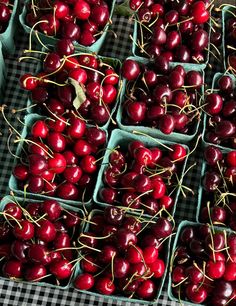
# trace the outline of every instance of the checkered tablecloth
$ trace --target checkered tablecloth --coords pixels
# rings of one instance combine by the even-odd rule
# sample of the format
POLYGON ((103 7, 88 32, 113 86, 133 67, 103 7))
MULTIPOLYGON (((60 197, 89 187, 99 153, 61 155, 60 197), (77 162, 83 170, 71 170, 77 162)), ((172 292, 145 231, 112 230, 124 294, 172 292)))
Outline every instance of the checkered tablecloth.
MULTIPOLYGON (((102 297, 98 298, 88 294, 81 294, 73 289, 65 290, 54 289, 30 284, 13 282, 8 280, 0 279, 0 305, 28 306, 29 305, 94 305, 130 305, 137 306, 143 304, 131 303, 126 303, 102 297)), ((31 61, 27 61, 19 63, 18 59, 22 54, 22 50, 27 48, 28 40, 27 36, 20 27, 16 35, 16 51, 14 55, 10 56, 6 59, 7 76, 6 83, 5 94, 1 104, 8 105, 7 116, 17 129, 22 130, 22 124, 17 119, 20 113, 14 114, 10 110, 26 107, 27 93, 20 89, 18 82, 19 76, 27 72, 33 72, 37 65, 31 61)), ((197 194, 200 178, 200 174, 202 153, 200 147, 189 159, 187 167, 196 162, 197 166, 192 169, 185 178, 183 183, 193 189, 194 195, 189 194, 186 199, 180 196, 176 210, 176 218, 177 224, 183 220, 194 221, 196 216, 197 194)), ((132 24, 127 18, 123 17, 114 16, 112 29, 116 32, 117 38, 114 38, 113 33, 108 34, 102 53, 107 56, 118 58, 122 60, 131 54, 131 47, 132 43, 129 37, 132 32, 132 24)), ((0 170, 1 176, 0 185, 1 197, 8 195, 8 181, 11 173, 14 160, 7 147, 7 141, 9 134, 9 127, 5 123, 2 117, 0 117, 0 170)), ((157 302, 157 305, 179 305, 179 303, 172 302, 168 299, 165 286, 161 296, 157 302)), ((207 74, 206 82, 210 88, 212 73, 222 69, 214 63, 211 73, 207 74)))

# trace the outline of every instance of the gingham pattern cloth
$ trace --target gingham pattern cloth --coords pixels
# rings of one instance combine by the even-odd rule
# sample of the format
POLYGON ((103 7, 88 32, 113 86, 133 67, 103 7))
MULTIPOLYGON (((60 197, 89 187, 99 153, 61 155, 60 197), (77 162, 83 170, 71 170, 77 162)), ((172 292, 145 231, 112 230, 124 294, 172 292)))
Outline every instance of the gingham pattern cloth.
MULTIPOLYGON (((73 289, 65 290, 43 287, 25 283, 15 282, 0 278, 0 305, 28 306, 33 305, 111 305, 120 305, 135 306, 142 305, 141 301, 138 303, 121 302, 110 298, 98 297, 88 294, 82 294, 73 289)), ((16 36, 16 51, 13 56, 9 56, 6 60, 7 75, 5 92, 4 97, 0 104, 7 104, 6 115, 19 131, 22 129, 22 124, 16 119, 21 113, 13 114, 10 110, 17 109, 26 107, 27 93, 19 88, 19 78, 23 73, 35 71, 37 62, 28 61, 18 62, 18 58, 22 55, 22 51, 28 47, 28 37, 20 27, 16 36)), ((199 147, 190 157, 188 161, 187 168, 195 162, 197 164, 187 175, 184 180, 183 184, 192 188, 194 195, 190 194, 185 199, 180 195, 175 214, 176 224, 183 220, 195 221, 196 217, 197 197, 200 180, 200 176, 202 153, 202 149, 199 147)), ((108 34, 101 53, 106 56, 114 57, 122 60, 131 54, 132 43, 129 37, 133 30, 132 24, 126 17, 114 16, 113 21, 112 30, 116 33, 117 38, 110 32, 108 34)), ((0 161, 1 177, 0 184, 1 198, 9 193, 8 182, 12 169, 14 161, 14 157, 9 152, 7 144, 7 140, 9 135, 9 127, 0 116, 0 130, 1 134, 0 141, 0 161)), ((178 305, 180 304, 169 300, 167 294, 167 277, 163 291, 155 305, 178 305)), ((205 82, 210 89, 213 72, 222 71, 222 67, 217 62, 212 64, 212 68, 206 76, 205 82)), ((191 143, 190 148, 195 145, 191 143)))

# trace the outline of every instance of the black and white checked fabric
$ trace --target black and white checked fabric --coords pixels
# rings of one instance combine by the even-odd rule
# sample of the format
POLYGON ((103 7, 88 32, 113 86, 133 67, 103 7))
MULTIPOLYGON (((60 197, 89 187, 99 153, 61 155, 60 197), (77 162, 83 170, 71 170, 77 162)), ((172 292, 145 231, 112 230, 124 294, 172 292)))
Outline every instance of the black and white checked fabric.
MULTIPOLYGON (((106 305, 110 306, 115 305, 137 306, 143 303, 126 303, 102 297, 98 298, 88 294, 82 294, 72 289, 66 290, 54 289, 30 284, 13 282, 14 281, 5 280, 0 278, 0 305, 13 305, 18 306, 41 305, 106 305)), ((27 49, 28 45, 28 37, 20 27, 16 37, 16 53, 6 59, 7 75, 5 94, 1 104, 7 105, 6 115, 19 132, 22 128, 22 124, 16 119, 21 113, 12 114, 11 110, 26 107, 27 96, 27 92, 20 89, 18 82, 19 77, 26 72, 34 72, 37 62, 27 61, 19 63, 18 59, 22 54, 23 49, 27 49)), ((186 199, 180 195, 176 210, 176 224, 183 220, 187 220, 194 221, 196 217, 197 196, 200 180, 200 176, 202 153, 200 146, 190 157, 187 166, 187 168, 195 162, 197 164, 187 175, 184 179, 183 184, 193 189, 194 195, 188 194, 186 199)), ((122 60, 131 54, 131 49, 132 43, 129 37, 133 30, 132 24, 127 18, 123 17, 114 16, 112 28, 116 34, 117 38, 109 31, 102 52, 103 55, 118 58, 122 60)), ((9 152, 7 145, 7 141, 9 134, 9 127, 0 116, 0 130, 1 134, 0 141, 0 160, 1 178, 0 185, 1 197, 8 195, 8 182, 12 169, 14 158, 9 152)), ((174 306, 180 304, 169 300, 167 296, 166 281, 163 292, 156 305, 163 305, 174 306)), ((217 62, 213 62, 212 68, 206 76, 206 83, 210 89, 213 73, 223 70, 217 62)), ((194 141, 189 147, 194 147, 194 141)))

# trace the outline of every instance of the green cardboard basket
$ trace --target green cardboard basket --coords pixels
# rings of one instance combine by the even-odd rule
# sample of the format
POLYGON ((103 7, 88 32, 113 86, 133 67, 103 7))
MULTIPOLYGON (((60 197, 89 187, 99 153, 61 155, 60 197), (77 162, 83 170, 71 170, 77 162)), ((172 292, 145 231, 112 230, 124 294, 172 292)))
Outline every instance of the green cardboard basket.
POLYGON ((224 6, 222 12, 222 29, 223 33, 222 37, 223 53, 224 66, 224 70, 227 70, 228 66, 227 58, 226 53, 226 22, 230 17, 234 17, 233 16, 230 12, 234 13, 235 14, 236 9, 230 6, 224 6))
MULTIPOLYGON (((98 175, 97 180, 94 191, 93 198, 94 202, 100 207, 100 209, 105 207, 110 206, 110 204, 104 203, 99 199, 99 190, 104 186, 103 181, 103 175, 104 171, 109 163, 110 149, 117 147, 119 145, 121 148, 124 147, 126 148, 128 144, 132 141, 138 140, 142 142, 149 147, 162 147, 161 144, 169 146, 175 143, 162 140, 155 141, 155 139, 150 138, 146 136, 142 136, 133 134, 119 129, 116 129, 112 131, 107 147, 108 148, 105 153, 98 175)), ((171 214, 174 215, 176 208, 180 191, 180 188, 176 188, 178 189, 174 192, 175 196, 175 199, 171 214)), ((182 166, 181 176, 183 175, 187 161, 187 157, 182 166)), ((184 146, 187 152, 189 152, 189 148, 185 145, 184 146)), ((133 214, 138 215, 139 213, 132 210, 133 214)), ((150 215, 144 214, 145 217, 150 217, 150 215)))
MULTIPOLYGON (((178 243, 179 237, 183 229, 188 226, 197 227, 200 225, 202 225, 202 223, 199 223, 187 221, 182 221, 179 225, 177 231, 174 241, 172 249, 173 251, 173 255, 178 243)), ((169 272, 168 283, 168 295, 169 299, 178 303, 179 303, 179 300, 173 295, 171 284, 172 286, 171 272, 169 272)), ((205 306, 205 304, 195 304, 190 302, 186 300, 181 300, 181 302, 183 305, 190 306, 197 306, 195 305, 205 306)), ((222 228, 217 227, 219 226, 214 226, 214 230, 218 231, 222 231, 222 228)), ((232 230, 225 228, 227 229, 223 229, 228 233, 232 233, 234 231, 230 231, 232 230)))
POLYGON ((15 50, 14 35, 17 29, 18 23, 18 17, 20 2, 19 0, 14 0, 14 4, 11 16, 9 22, 9 23, 5 31, 6 32, 1 33, 0 36, 0 41, 2 42, 3 50, 4 54, 13 54, 15 50))
MULTIPOLYGON (((183 65, 181 66, 186 67, 190 70, 197 70, 197 71, 205 69, 208 63, 209 59, 210 40, 211 30, 211 22, 210 20, 208 29, 209 35, 209 39, 208 50, 206 53, 206 61, 200 64, 194 63, 188 62, 190 63, 172 62, 176 65, 183 65)), ((136 44, 138 37, 138 23, 135 19, 134 24, 134 26, 132 44, 132 52, 136 59, 140 61, 141 61, 144 59, 148 59, 147 57, 141 56, 137 46, 136 44)))
MULTIPOLYGON (((117 86, 117 91, 118 95, 116 100, 113 104, 111 109, 110 116, 109 120, 104 125, 98 126, 101 128, 105 130, 107 130, 110 124, 112 116, 113 116, 117 108, 119 102, 119 98, 121 93, 122 88, 121 73, 121 67, 122 65, 120 60, 116 58, 105 57, 98 55, 96 56, 104 62, 110 65, 114 68, 120 71, 117 73, 119 76, 119 82, 117 86)), ((29 96, 27 102, 27 113, 31 114, 36 112, 42 115, 40 107, 34 106, 36 107, 30 107, 34 104, 29 93, 29 96)), ((36 70, 36 74, 40 72, 42 69, 42 63, 38 63, 36 70)), ((75 54, 82 54, 85 52, 79 52, 75 54)), ((48 46, 49 48, 53 48, 52 46, 48 46)), ((43 48, 42 51, 45 51, 45 48, 43 48)))
MULTIPOLYGON (((11 174, 9 182, 9 187, 16 195, 24 198, 25 196, 28 198, 43 200, 48 199, 53 199, 65 204, 70 205, 68 206, 81 207, 79 208, 85 207, 90 210, 92 203, 92 198, 85 202, 78 201, 74 200, 67 200, 55 197, 50 197, 45 195, 39 194, 35 194, 26 192, 26 194, 23 190, 19 190, 16 178, 11 174)), ((37 114, 30 114, 25 116, 25 124, 21 135, 23 139, 24 138, 28 135, 31 127, 35 121, 42 119, 46 118, 45 117, 37 114)), ((19 145, 17 146, 16 155, 17 157, 21 156, 21 155, 23 148, 23 142, 19 142, 19 145)), ((106 134, 108 133, 104 130, 106 134)))
MULTIPOLYGON (((200 218, 201 214, 202 205, 203 195, 204 190, 203 189, 202 184, 201 182, 204 175, 207 169, 207 164, 205 160, 202 165, 201 173, 200 177, 198 193, 198 200, 196 216, 196 220, 197 222, 201 222, 200 218)), ((225 154, 233 150, 227 149, 223 149, 219 146, 214 146, 216 147, 220 149, 221 149, 222 153, 225 154)), ((207 146, 208 145, 204 146, 207 147, 207 146)), ((218 225, 219 227, 221 226, 219 225, 218 225)))
POLYGON ((2 44, 0 40, 0 97, 3 98, 4 96, 4 90, 6 82, 6 70, 5 63, 2 50, 2 44))
MULTIPOLYGON (((213 78, 211 90, 217 89, 217 83, 218 79, 224 75, 227 75, 231 77, 233 81, 234 87, 236 87, 236 77, 233 75, 228 73, 226 74, 220 73, 216 73, 213 78)), ((205 140, 207 125, 207 120, 209 116, 205 113, 204 112, 203 121, 203 133, 202 144, 203 148, 205 148, 210 145, 214 145, 211 143, 207 142, 206 138, 205 140)), ((229 148, 219 145, 215 145, 218 147, 223 150, 227 149, 229 148)))
MULTIPOLYGON (((145 126, 137 125, 138 126, 132 125, 126 125, 122 123, 122 117, 123 107, 122 105, 124 101, 125 97, 126 86, 127 82, 126 79, 123 79, 122 89, 120 97, 120 101, 118 107, 116 119, 119 128, 126 131, 130 132, 137 131, 142 132, 150 136, 157 138, 185 144, 189 143, 197 134, 200 123, 200 120, 194 125, 193 130, 191 134, 184 134, 176 132, 172 132, 171 134, 167 135, 163 133, 158 129, 145 126)), ((130 57, 127 59, 131 59, 137 61, 142 64, 151 64, 152 62, 147 59, 142 59, 134 57, 130 57)), ((200 67, 195 67, 193 70, 193 66, 185 65, 184 67, 186 71, 194 70, 197 71, 201 72, 204 79, 204 73, 200 67)), ((171 67, 175 67, 179 63, 171 63, 171 67)), ((202 97, 204 94, 204 90, 202 85, 201 90, 202 97)))
MULTIPOLYGON (((165 271, 161 279, 160 278, 160 283, 158 287, 157 294, 155 300, 150 301, 132 298, 122 297, 124 296, 112 295, 104 295, 94 292, 84 290, 74 289, 79 292, 100 298, 103 297, 103 298, 116 300, 122 303, 128 303, 132 302, 134 303, 138 303, 138 305, 143 304, 147 304, 151 305, 152 304, 156 304, 158 299, 160 296, 162 291, 166 276, 168 267, 169 259, 170 243, 170 239, 168 239, 168 243, 164 246, 165 255, 164 256, 164 260, 166 267, 165 266, 165 271)), ((80 263, 76 266, 75 274, 74 275, 74 279, 83 272, 81 268, 80 263)), ((103 214, 103 211, 96 209, 95 209, 91 211, 90 215, 91 217, 98 214, 103 214)), ((89 224, 87 223, 84 228, 84 232, 89 230, 89 224)), ((126 214, 131 216, 134 215, 130 213, 126 214)), ((150 219, 150 217, 146 219, 146 220, 150 219)), ((155 218, 156 221, 159 218, 155 218)), ((72 283, 73 285, 73 280, 72 283)))
MULTIPOLYGON (((23 208, 26 204, 31 203, 36 203, 44 201, 39 199, 38 200, 34 199, 15 197, 9 195, 4 197, 3 197, 0 202, 0 211, 4 211, 3 210, 7 203, 11 202, 15 202, 15 200, 20 203, 23 208)), ((19 281, 20 283, 33 285, 38 286, 50 287, 54 288, 63 289, 67 289, 70 287, 75 271, 74 271, 71 276, 67 284, 62 286, 56 285, 51 284, 46 282, 37 282, 19 281)), ((79 213, 82 218, 84 218, 84 211, 79 208, 69 206, 59 200, 60 201, 58 201, 62 208, 75 212, 79 213)), ((84 227, 84 222, 82 222, 79 228, 79 231, 82 232, 84 227)), ((9 278, 3 277, 1 275, 0 279, 8 280, 9 282, 9 278)), ((77 267, 77 262, 76 265, 77 267)))
MULTIPOLYGON (((88 47, 81 45, 80 44, 76 42, 74 43, 75 49, 84 52, 93 52, 98 53, 100 50, 105 40, 107 33, 109 29, 109 22, 104 28, 103 33, 100 37, 95 43, 88 47)), ((30 34, 31 28, 26 24, 25 20, 27 12, 27 5, 29 1, 26 1, 23 8, 22 12, 19 17, 20 22, 26 33, 30 34)), ((45 35, 45 34, 38 32, 39 37, 43 44, 48 45, 55 45, 59 39, 54 37, 45 35)), ((113 1, 107 1, 110 2, 110 19, 112 19, 114 9, 116 0, 111 0, 113 1)), ((34 33, 33 37, 36 42, 41 45, 38 40, 35 34, 34 33)))

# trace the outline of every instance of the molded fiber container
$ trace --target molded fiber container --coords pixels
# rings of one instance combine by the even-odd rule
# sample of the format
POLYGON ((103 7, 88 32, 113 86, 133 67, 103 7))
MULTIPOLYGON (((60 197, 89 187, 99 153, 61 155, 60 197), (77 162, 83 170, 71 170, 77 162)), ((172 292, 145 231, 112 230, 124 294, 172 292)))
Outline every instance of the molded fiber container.
MULTIPOLYGON (((16 201, 20 203, 22 207, 24 207, 29 203, 36 203, 44 201, 42 200, 44 199, 39 200, 26 198, 17 197, 8 195, 8 196, 3 197, 0 203, 0 211, 3 211, 7 203, 12 202, 16 202, 16 201)), ((37 282, 21 281, 13 280, 21 283, 30 284, 38 286, 44 286, 61 289, 67 289, 69 288, 75 272, 73 272, 67 284, 63 286, 55 285, 45 282, 37 282)), ((83 219, 84 217, 84 211, 78 208, 69 206, 59 200, 59 204, 65 209, 69 211, 77 212, 83 219)), ((80 226, 79 231, 82 232, 84 227, 84 222, 82 222, 80 226)), ((2 279, 9 280, 9 278, 4 277, 0 277, 2 279)), ((76 265, 77 267, 77 262, 76 265)))
MULTIPOLYGON (((196 216, 196 220, 197 222, 201 222, 200 218, 202 206, 203 193, 204 191, 202 185, 202 181, 204 174, 205 176, 206 170, 208 165, 207 165, 206 161, 203 161, 201 172, 201 175, 199 179, 198 199, 197 210, 196 216)), ((220 148, 223 154, 227 154, 229 152, 233 150, 234 149, 222 149, 221 147, 217 146, 214 147, 220 148)), ((208 145, 204 146, 207 147, 207 146, 208 145)))
MULTIPOLYGON (((208 50, 206 53, 206 61, 200 64, 194 63, 189 63, 173 62, 173 64, 177 65, 181 65, 190 69, 190 70, 194 70, 196 69, 197 71, 205 69, 208 63, 209 59, 210 40, 211 28, 211 21, 208 23, 210 24, 208 28, 209 38, 208 50)), ((132 45, 132 52, 136 59, 140 61, 144 59, 148 59, 147 57, 141 56, 139 51, 137 45, 136 45, 138 37, 138 32, 139 26, 137 21, 135 19, 134 24, 133 38, 132 45)))
MULTIPOLYGON (((202 225, 202 223, 199 223, 187 221, 182 221, 179 225, 175 237, 172 249, 173 251, 172 250, 173 255, 178 244, 179 237, 183 229, 188 226, 196 227, 200 225, 202 225)), ((169 272, 168 283, 168 297, 173 301, 177 302, 179 304, 177 305, 182 304, 186 306, 196 306, 196 304, 189 302, 191 301, 184 300, 182 300, 181 299, 181 304, 180 304, 180 301, 173 295, 172 290, 172 286, 171 272, 169 272)), ((222 231, 222 228, 220 228, 216 226, 214 226, 214 230, 218 231, 222 231)), ((234 232, 230 230, 226 228, 227 229, 223 229, 228 233, 230 233, 234 232)), ((206 304, 197 304, 198 305, 204 306, 206 304)))
MULTIPOLYGON (((160 283, 157 291, 157 295, 154 300, 150 301, 134 298, 129 298, 121 296, 115 295, 103 295, 98 293, 85 290, 80 290, 75 288, 75 291, 76 290, 82 293, 97 297, 101 297, 127 303, 132 303, 130 302, 141 304, 147 304, 151 305, 157 303, 157 299, 160 297, 164 283, 167 272, 169 260, 170 246, 170 239, 168 239, 168 243, 165 244, 164 249, 165 251, 164 260, 166 267, 165 266, 165 271, 161 279, 160 278, 160 283)), ((82 273, 82 270, 79 263, 76 267, 75 274, 74 273, 75 278, 82 273)), ((93 210, 92 210, 90 214, 90 218, 97 214, 103 214, 103 211, 95 209, 93 210)), ((84 228, 84 232, 89 230, 89 223, 87 223, 84 228)), ((128 213, 127 214, 127 215, 131 216, 134 214, 128 213)), ((157 221, 158 218, 153 219, 157 221)), ((151 218, 146 218, 146 220, 150 219, 151 218)))
POLYGON ((2 42, 3 50, 4 54, 13 54, 15 50, 14 35, 17 29, 18 23, 18 17, 20 2, 19 0, 14 0, 14 4, 8 26, 4 32, 0 34, 0 41, 2 42))
MULTIPOLYGON (((93 44, 90 46, 83 46, 76 42, 74 44, 76 50, 79 50, 85 52, 93 52, 98 53, 100 50, 105 40, 107 33, 109 29, 109 23, 104 27, 103 32, 99 39, 93 44)), ((27 1, 24 6, 22 12, 19 17, 20 22, 26 33, 30 34, 31 28, 26 24, 25 20, 27 12, 27 8, 26 8, 29 1, 27 1)), ((50 45, 55 45, 59 38, 55 38, 51 36, 48 36, 38 31, 38 34, 40 39, 45 45, 49 44, 50 45)), ((113 1, 108 1, 108 3, 111 3, 110 10, 110 19, 112 19, 114 9, 116 0, 111 0, 113 1)), ((41 45, 38 40, 35 34, 33 34, 33 37, 36 42, 41 45)))
POLYGON ((226 52, 226 22, 230 17, 234 17, 233 16, 230 12, 236 14, 236 9, 234 5, 234 7, 228 6, 224 6, 222 12, 222 30, 223 34, 222 37, 223 51, 224 69, 227 70, 228 66, 226 52))
MULTIPOLYGON (((119 103, 122 88, 121 73, 121 65, 122 65, 120 60, 116 58, 105 57, 97 55, 97 58, 101 59, 103 62, 108 64, 119 71, 118 76, 119 74, 119 82, 117 86, 117 96, 116 100, 111 106, 110 118, 109 119, 106 124, 99 126, 101 128, 107 130, 109 125, 111 121, 111 118, 115 112, 119 103)), ((30 107, 34 104, 29 93, 29 97, 27 101, 27 113, 32 113, 36 112, 41 114, 41 111, 39 107, 30 107)), ((37 70, 36 68, 37 73, 42 71, 42 63, 37 64, 37 70)), ((79 52, 75 54, 83 54, 83 52, 79 52)), ((41 50, 45 52, 45 47, 41 50)), ((49 48, 53 48, 52 46, 48 46, 49 48)))
POLYGON ((3 98, 4 96, 4 91, 6 80, 6 70, 5 63, 2 51, 2 44, 0 40, 0 97, 3 98))
MULTIPOLYGON (((109 157, 111 150, 119 145, 122 148, 127 148, 127 146, 131 141, 135 141, 139 140, 149 147, 155 147, 164 148, 161 144, 168 146, 175 144, 169 141, 159 140, 146 136, 137 135, 118 129, 112 131, 107 147, 108 148, 105 153, 98 175, 97 180, 94 191, 93 198, 94 202, 101 208, 111 205, 103 202, 99 198, 99 190, 104 186, 103 181, 103 175, 104 171, 109 163, 109 157)), ((176 188, 178 189, 174 193, 175 197, 174 204, 172 209, 171 214, 174 215, 180 191, 180 188, 176 188)), ((182 176, 187 162, 187 157, 183 164, 182 169, 180 176, 182 176)), ((131 210, 135 215, 139 214, 138 211, 131 210)), ((189 148, 185 145, 184 146, 187 152, 189 152, 189 148)), ((150 217, 150 215, 144 214, 145 217, 150 217)), ((122 207, 124 206, 119 206, 122 207)))
MULTIPOLYGON (((68 206, 81 207, 85 207, 90 210, 92 204, 92 202, 91 204, 92 198, 89 200, 85 202, 78 201, 74 200, 67 200, 55 197, 50 197, 45 195, 39 194, 27 193, 26 191, 26 196, 27 198, 40 199, 42 200, 47 199, 54 199, 61 202, 70 205, 68 206)), ((47 117, 36 114, 30 114, 26 116, 25 117, 25 123, 21 136, 23 137, 21 138, 26 138, 29 133, 31 127, 36 120, 38 120, 46 118, 47 117)), ((25 193, 23 190, 19 190, 16 178, 11 174, 9 182, 9 187, 15 194, 19 196, 24 197, 25 193)), ((19 142, 19 144, 16 151, 16 156, 21 156, 22 151, 23 147, 23 142, 19 142)))
MULTIPOLYGON (((236 77, 233 75, 228 73, 226 74, 220 73, 216 73, 213 78, 211 90, 217 89, 217 83, 218 79, 224 75, 230 76, 231 77, 233 81, 234 87, 236 87, 236 77)), ((209 115, 205 113, 204 112, 203 123, 203 139, 202 144, 204 148, 208 146, 209 145, 214 145, 214 144, 207 142, 205 138, 206 134, 207 124, 207 120, 209 117, 209 115)), ((219 145, 215 145, 219 148, 224 150, 229 148, 219 145)))
MULTIPOLYGON (((189 143, 197 134, 198 129, 200 124, 200 120, 196 121, 196 122, 193 127, 193 130, 191 134, 184 134, 176 132, 172 132, 172 133, 168 135, 163 133, 158 129, 145 126, 137 125, 126 125, 122 123, 123 103, 125 99, 126 86, 127 82, 126 79, 123 79, 122 89, 120 97, 120 101, 118 107, 116 119, 119 128, 126 131, 131 132, 131 133, 136 130, 137 131, 142 132, 153 137, 157 138, 185 144, 189 143)), ((201 69, 200 67, 193 67, 189 65, 185 65, 184 67, 186 71, 194 70, 197 71, 201 72, 204 81, 204 73, 201 69)), ((136 60, 137 61, 142 64, 151 64, 152 62, 147 59, 142 59, 134 57, 129 57, 128 59, 136 60)), ((179 63, 171 63, 170 66, 171 68, 175 67, 179 63)), ((204 90, 202 85, 201 90, 201 94, 203 97, 204 93, 204 90)))

